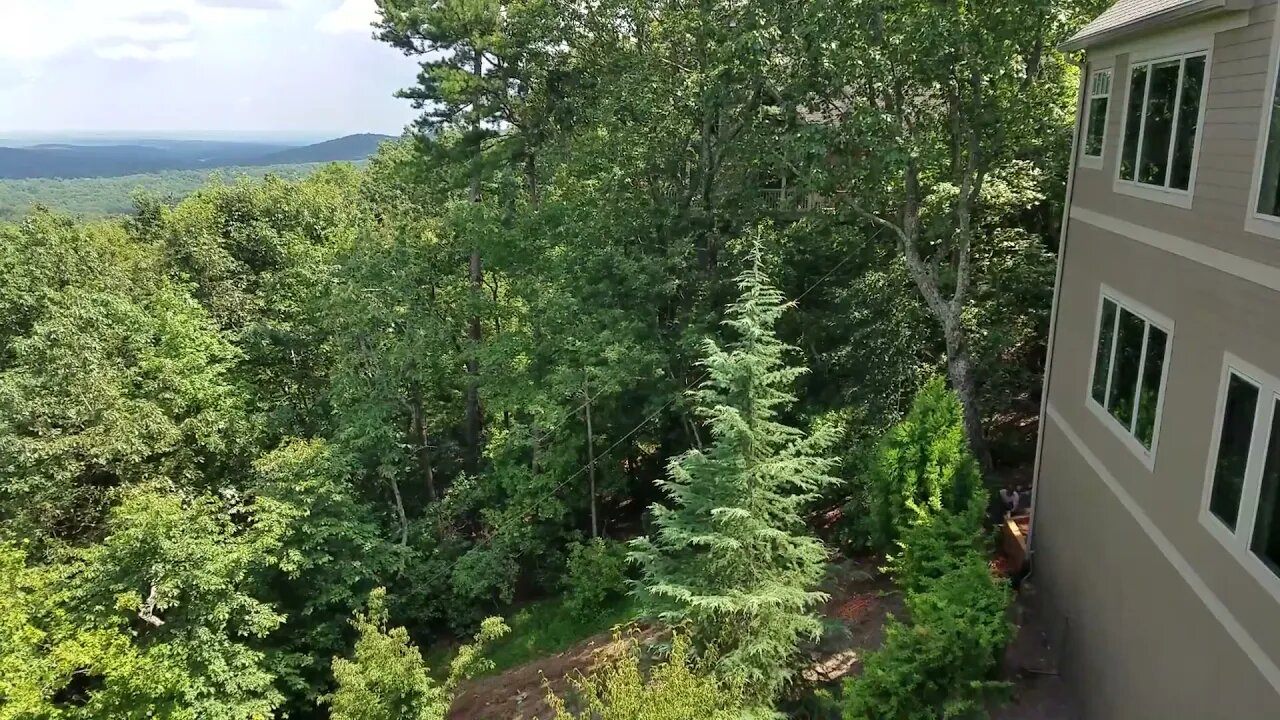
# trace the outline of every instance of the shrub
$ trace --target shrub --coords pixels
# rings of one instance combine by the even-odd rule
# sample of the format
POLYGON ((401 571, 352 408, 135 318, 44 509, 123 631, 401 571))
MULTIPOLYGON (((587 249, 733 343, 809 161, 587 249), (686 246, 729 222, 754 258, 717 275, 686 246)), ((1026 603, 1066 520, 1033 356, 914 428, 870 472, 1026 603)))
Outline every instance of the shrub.
POLYGON ((572 683, 577 696, 573 702, 577 708, 573 713, 564 699, 551 694, 547 699, 556 714, 554 720, 736 720, 745 715, 741 691, 717 682, 704 664, 690 661, 687 638, 677 636, 672 639, 671 651, 666 660, 651 667, 647 673, 643 670, 637 647, 622 658, 572 683))
POLYGON ((983 701, 1004 685, 990 680, 1011 634, 1005 617, 1011 594, 1007 583, 992 576, 981 553, 968 553, 964 562, 933 581, 924 583, 926 591, 908 593, 907 606, 912 621, 909 626, 891 618, 882 648, 866 657, 861 676, 845 681, 843 695, 843 720, 928 720, 984 717, 983 701))
POLYGON ((624 544, 599 538, 583 543, 574 543, 570 546, 564 583, 566 609, 576 618, 585 620, 595 617, 626 594, 627 588, 627 550, 624 544))
POLYGON ((358 633, 352 659, 335 658, 332 666, 337 689, 327 699, 331 707, 331 720, 442 720, 452 702, 454 692, 461 682, 491 666, 480 654, 485 646, 509 631, 499 618, 489 618, 483 622, 473 644, 462 647, 451 664, 447 680, 442 684, 432 678, 418 648, 412 643, 404 627, 389 628, 385 589, 377 588, 370 595, 367 612, 358 613, 352 623, 358 633))
POLYGON ((907 592, 923 592, 934 581, 955 570, 983 557, 987 539, 982 526, 982 507, 975 502, 971 507, 961 512, 954 512, 944 509, 934 514, 920 516, 904 530, 898 544, 898 552, 890 556, 887 569, 893 576, 899 588, 907 592))
POLYGON ((882 438, 875 451, 869 472, 867 498, 871 540, 877 548, 887 551, 911 524, 920 518, 945 510, 965 512, 977 504, 979 513, 985 504, 985 493, 980 470, 968 447, 964 427, 962 406, 940 376, 928 381, 917 395, 906 418, 882 438))

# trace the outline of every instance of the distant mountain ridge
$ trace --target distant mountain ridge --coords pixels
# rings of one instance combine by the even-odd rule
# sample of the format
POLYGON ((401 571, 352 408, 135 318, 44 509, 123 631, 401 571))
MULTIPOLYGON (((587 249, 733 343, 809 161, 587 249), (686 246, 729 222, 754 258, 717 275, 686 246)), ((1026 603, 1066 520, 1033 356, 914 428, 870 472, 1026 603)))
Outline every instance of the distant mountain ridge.
POLYGON ((350 135, 314 144, 282 150, 263 157, 264 162, 255 164, 287 164, 352 160, 364 159, 375 154, 382 142, 393 139, 389 136, 369 133, 350 135))
POLYGON ((381 143, 394 137, 364 132, 303 146, 263 142, 164 140, 142 140, 112 145, 101 144, 85 145, 51 143, 22 147, 0 147, 0 179, 112 177, 172 170, 189 170, 324 162, 364 160, 374 154, 381 143))

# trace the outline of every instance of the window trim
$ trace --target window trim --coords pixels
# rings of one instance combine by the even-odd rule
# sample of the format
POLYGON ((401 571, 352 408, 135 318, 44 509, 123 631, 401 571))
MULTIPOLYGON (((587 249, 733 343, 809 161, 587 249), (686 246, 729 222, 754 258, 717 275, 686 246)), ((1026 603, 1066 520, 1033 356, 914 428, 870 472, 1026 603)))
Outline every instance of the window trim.
MULTIPOLYGON (((1209 36, 1207 46, 1201 47, 1202 43, 1189 43, 1189 47, 1174 49, 1170 47, 1161 48, 1162 53, 1148 56, 1135 54, 1130 56, 1123 89, 1122 113, 1118 152, 1123 156, 1123 143, 1127 130, 1130 87, 1134 69, 1141 66, 1151 66, 1163 62, 1178 60, 1184 62, 1184 69, 1180 70, 1179 81, 1174 103, 1175 107, 1180 107, 1182 90, 1181 78, 1185 68, 1185 60, 1202 55, 1205 59, 1204 77, 1202 81, 1195 139, 1186 190, 1140 183, 1136 180, 1125 180, 1121 178, 1122 163, 1117 159, 1113 181, 1113 192, 1191 210, 1198 171, 1198 162, 1202 147, 1208 90, 1212 67, 1212 36, 1209 36)), ((1171 130, 1169 151, 1170 159, 1168 174, 1172 173, 1172 157, 1176 141, 1178 115, 1175 113, 1171 130)), ((1141 158, 1142 145, 1145 123, 1142 123, 1137 141, 1137 159, 1141 158)), ((1148 70, 1144 94, 1144 99, 1149 91, 1152 73, 1148 70)))
POLYGON ((1201 525, 1275 600, 1280 601, 1280 575, 1270 569, 1250 548, 1260 497, 1262 473, 1273 423, 1280 419, 1275 412, 1276 403, 1280 400, 1280 380, 1228 351, 1224 353, 1212 423, 1212 431, 1198 518, 1201 525), (1259 402, 1255 412, 1236 528, 1232 530, 1209 510, 1229 381, 1233 374, 1259 388, 1259 402))
POLYGON ((1082 126, 1084 142, 1081 143, 1081 156, 1079 162, 1080 166, 1098 170, 1102 169, 1105 159, 1107 140, 1107 124, 1113 105, 1111 101, 1114 95, 1115 69, 1113 64, 1105 67, 1097 66, 1090 72, 1085 80, 1088 84, 1082 115, 1082 126), (1107 98, 1106 116, 1104 120, 1102 140, 1098 155, 1090 155, 1087 150, 1089 129, 1092 118, 1093 99, 1107 98), (1110 76, 1106 95, 1094 95, 1094 89, 1097 77, 1105 73, 1110 76))
MULTIPOLYGON (((1175 325, 1172 320, 1145 305, 1117 291, 1104 283, 1100 288, 1099 297, 1095 308, 1093 341, 1089 348, 1090 356, 1088 380, 1085 390, 1085 405, 1137 458, 1148 471, 1153 470, 1160 440, 1160 432, 1175 334, 1175 325), (1143 446, 1134 433, 1124 426, 1102 405, 1095 400, 1092 393, 1096 371, 1096 358, 1101 332, 1101 322, 1104 304, 1108 299, 1117 305, 1116 320, 1118 324, 1121 309, 1127 311, 1167 334, 1162 363, 1150 450, 1143 446)), ((1144 334, 1136 391, 1140 392, 1146 361, 1145 347, 1149 337, 1149 329, 1144 334)), ((1108 365, 1108 379, 1114 369, 1116 348, 1114 331, 1108 365)), ((1135 403, 1134 417, 1130 425, 1136 424, 1137 410, 1135 403)), ((1110 392, 1110 381, 1108 380, 1108 396, 1110 392)))
POLYGON ((1276 86, 1278 70, 1280 70, 1280 13, 1278 13, 1273 25, 1264 92, 1264 101, 1259 114, 1258 134, 1253 161, 1251 185, 1248 198, 1245 205, 1245 231, 1275 239, 1280 239, 1280 216, 1267 215, 1258 211, 1258 195, 1260 191, 1264 159, 1268 136, 1262 129, 1269 127, 1271 110, 1276 98, 1276 86))

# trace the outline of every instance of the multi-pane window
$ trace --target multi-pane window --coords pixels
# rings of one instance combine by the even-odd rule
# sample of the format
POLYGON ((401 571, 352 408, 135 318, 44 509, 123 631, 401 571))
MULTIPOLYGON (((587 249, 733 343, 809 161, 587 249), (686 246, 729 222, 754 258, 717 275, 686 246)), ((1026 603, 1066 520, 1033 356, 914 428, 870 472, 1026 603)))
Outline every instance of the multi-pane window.
POLYGON ((1262 161, 1262 170, 1256 209, 1259 214, 1271 216, 1280 216, 1280 73, 1277 73, 1277 90, 1274 94, 1269 112, 1265 146, 1262 161))
POLYGON ((1091 157, 1101 157, 1103 148, 1111 84, 1112 73, 1110 69, 1096 71, 1092 76, 1090 83, 1090 94, 1086 111, 1086 132, 1084 146, 1084 155, 1091 157))
POLYGON ((1223 395, 1219 401, 1214 448, 1206 497, 1206 510, 1221 527, 1229 546, 1247 560, 1280 579, 1280 421, 1280 383, 1255 370, 1243 370, 1229 364, 1226 370, 1223 395))
POLYGON ((1120 180, 1156 187, 1180 190, 1189 190, 1205 82, 1206 54, 1200 53, 1162 60, 1140 63, 1133 66, 1130 75, 1119 174, 1120 180))
POLYGON ((1133 437, 1148 452, 1152 449, 1155 439, 1169 349, 1169 332, 1138 312, 1122 305, 1110 297, 1104 296, 1101 307, 1090 394, 1093 401, 1108 413, 1124 432, 1133 437))
POLYGON ((1237 525, 1240 501, 1242 496, 1260 391, 1258 386, 1235 372, 1230 372, 1218 438, 1218 446, 1214 468, 1214 477, 1209 506, 1210 511, 1230 529, 1234 531, 1237 525))

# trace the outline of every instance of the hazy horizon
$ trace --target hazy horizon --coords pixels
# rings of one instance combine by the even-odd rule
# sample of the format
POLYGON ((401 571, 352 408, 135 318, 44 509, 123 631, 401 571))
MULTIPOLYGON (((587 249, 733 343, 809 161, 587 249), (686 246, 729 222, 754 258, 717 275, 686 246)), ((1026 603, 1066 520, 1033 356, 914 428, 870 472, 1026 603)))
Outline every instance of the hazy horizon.
POLYGON ((373 134, 395 136, 402 134, 402 128, 391 131, 374 129, 357 131, 335 130, 331 131, 300 129, 262 130, 150 130, 20 129, 10 130, 0 130, 0 146, 47 144, 76 144, 133 141, 199 141, 277 144, 312 144, 355 134, 373 134))

